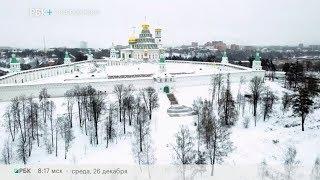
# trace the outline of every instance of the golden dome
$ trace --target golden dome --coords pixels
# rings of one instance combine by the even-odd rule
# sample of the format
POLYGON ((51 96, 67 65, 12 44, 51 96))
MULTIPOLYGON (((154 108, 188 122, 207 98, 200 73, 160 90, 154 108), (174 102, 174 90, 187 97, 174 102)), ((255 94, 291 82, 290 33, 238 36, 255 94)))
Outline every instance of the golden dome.
POLYGON ((134 36, 130 36, 132 37, 129 37, 128 41, 130 44, 135 43, 137 42, 137 38, 134 36))
POLYGON ((146 23, 143 23, 142 26, 143 30, 148 30, 150 25, 146 23))

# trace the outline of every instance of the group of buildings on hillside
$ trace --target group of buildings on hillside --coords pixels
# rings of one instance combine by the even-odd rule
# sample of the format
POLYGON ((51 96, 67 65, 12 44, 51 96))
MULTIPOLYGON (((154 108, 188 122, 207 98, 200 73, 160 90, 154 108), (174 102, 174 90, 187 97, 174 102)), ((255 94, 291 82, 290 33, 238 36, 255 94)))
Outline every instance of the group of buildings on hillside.
POLYGON ((107 93, 112 92, 114 84, 123 84, 128 85, 133 84, 138 88, 153 87, 160 92, 170 93, 177 87, 187 86, 191 84, 196 85, 207 85, 211 82, 210 79, 218 74, 230 75, 231 81, 236 82, 242 77, 248 80, 256 76, 264 77, 264 72, 262 69, 259 53, 256 53, 256 57, 251 68, 230 64, 226 52, 224 52, 221 63, 209 62, 183 61, 165 60, 161 36, 161 29, 155 29, 154 38, 149 27, 146 23, 142 25, 142 30, 138 37, 134 36, 130 36, 128 40, 128 47, 117 51, 113 45, 110 51, 110 57, 103 59, 95 59, 90 50, 87 51, 87 60, 74 62, 67 51, 65 51, 63 64, 21 71, 21 66, 19 58, 14 53, 10 59, 10 73, 0 77, 0 91, 6 93, 6 96, 0 95, 0 100, 7 100, 13 97, 23 94, 38 94, 40 89, 44 88, 48 89, 53 96, 63 96, 66 90, 70 89, 75 86, 89 84, 101 91, 107 93))
MULTIPOLYGON (((142 23, 141 30, 139 35, 132 34, 128 39, 128 47, 117 50, 113 44, 110 50, 110 58, 108 59, 120 61, 153 62, 153 63, 158 62, 164 62, 165 58, 165 51, 162 45, 161 29, 159 28, 154 29, 154 35, 152 34, 150 29, 150 25, 146 23, 142 23)), ((10 62, 10 72, 15 73, 21 71, 20 59, 13 53, 10 62)), ((227 48, 226 44, 222 41, 213 41, 205 44, 205 46, 214 48, 224 52, 227 48)), ((72 58, 68 52, 65 51, 64 64, 69 64, 73 62, 71 62, 72 58)), ((93 56, 89 49, 89 51, 87 54, 87 60, 93 60, 93 56)), ((239 45, 232 44, 230 47, 235 50, 239 49, 239 45)), ((83 47, 87 47, 87 42, 83 42, 81 43, 83 47)), ((225 63, 226 53, 224 54, 222 62, 225 63)), ((192 43, 193 46, 198 46, 198 43, 192 43)), ((259 68, 256 70, 260 70, 259 68)))

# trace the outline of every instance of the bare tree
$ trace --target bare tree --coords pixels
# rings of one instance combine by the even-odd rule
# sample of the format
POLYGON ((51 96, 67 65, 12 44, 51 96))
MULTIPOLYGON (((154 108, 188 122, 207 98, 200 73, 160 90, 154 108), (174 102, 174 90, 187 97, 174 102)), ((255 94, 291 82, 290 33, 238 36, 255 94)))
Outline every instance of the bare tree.
POLYGON ((134 102, 134 96, 130 93, 132 92, 128 92, 127 96, 125 97, 123 101, 124 111, 127 111, 128 118, 129 122, 129 126, 133 125, 132 124, 133 109, 134 107, 133 108, 134 102))
POLYGON ((250 90, 252 94, 252 98, 253 108, 254 106, 253 111, 253 115, 255 119, 255 125, 256 127, 257 110, 258 101, 260 100, 261 94, 263 90, 263 85, 264 83, 262 78, 257 76, 253 78, 250 82, 250 90))
POLYGON ((4 163, 5 164, 11 164, 11 160, 13 155, 12 152, 12 146, 10 144, 9 140, 6 140, 3 147, 2 152, 2 160, 4 163))
POLYGON ((142 108, 141 107, 143 106, 142 97, 139 95, 135 97, 134 104, 134 111, 136 119, 135 123, 138 123, 139 119, 141 115, 142 108))
POLYGON ((196 153, 195 154, 194 147, 194 137, 192 137, 192 136, 189 129, 187 127, 183 126, 181 126, 179 131, 175 134, 175 138, 176 142, 172 147, 174 151, 174 155, 176 163, 184 165, 187 164, 191 164, 194 162, 196 153))
POLYGON ((89 102, 88 98, 89 94, 88 95, 87 87, 84 87, 80 89, 80 92, 81 96, 80 95, 81 101, 81 110, 83 117, 82 121, 83 121, 82 123, 84 124, 85 134, 88 135, 87 120, 88 122, 92 120, 89 108, 89 102))
POLYGON ((73 122, 72 124, 73 118, 73 114, 74 98, 74 90, 68 90, 65 94, 66 100, 68 118, 70 123, 71 129, 73 126, 73 122))
POLYGON ((191 134, 189 129, 186 127, 185 126, 181 126, 177 134, 176 132, 175 138, 176 142, 172 147, 174 151, 174 158, 176 163, 182 165, 182 169, 183 179, 186 179, 186 165, 194 163, 196 159, 196 152, 194 149, 194 142, 193 144, 194 139, 191 134))
POLYGON ((109 145, 109 141, 113 141, 113 140, 116 136, 116 132, 115 125, 116 121, 114 121, 114 117, 115 113, 114 113, 116 110, 116 108, 114 104, 110 104, 109 106, 107 120, 106 118, 105 124, 105 128, 107 144, 106 147, 110 146, 109 145))
POLYGON ((54 146, 54 124, 53 120, 54 122, 53 114, 55 109, 55 105, 53 101, 48 101, 47 109, 49 121, 50 121, 50 125, 51 137, 51 145, 53 149, 54 146))
POLYGON ((90 107, 93 119, 94 132, 95 136, 95 142, 97 146, 99 144, 98 137, 98 124, 100 120, 100 117, 103 111, 105 110, 104 95, 90 86, 88 87, 89 101, 89 107, 90 107))
POLYGON ((114 94, 116 94, 118 102, 119 116, 119 120, 121 123, 122 119, 122 107, 123 99, 125 96, 125 86, 122 84, 118 84, 114 86, 114 91, 113 89, 114 94))
POLYGON ((64 142, 64 152, 65 150, 64 156, 65 160, 67 158, 67 154, 71 146, 71 143, 74 138, 73 132, 71 127, 70 126, 69 121, 66 117, 62 116, 59 116, 57 120, 59 127, 62 138, 63 136, 64 142))
POLYGON ((234 125, 238 117, 238 113, 236 107, 235 108, 235 103, 232 96, 231 92, 230 81, 230 74, 228 74, 227 83, 227 87, 225 91, 222 94, 221 98, 219 102, 219 114, 221 121, 223 121, 226 126, 233 125, 234 125))
POLYGON ((246 116, 246 117, 243 118, 243 127, 247 129, 248 127, 249 129, 250 122, 250 118, 246 116))
POLYGON ((48 116, 47 113, 49 102, 50 95, 48 93, 46 88, 43 88, 40 92, 39 94, 40 108, 42 111, 42 116, 44 123, 46 123, 47 117, 48 116))
MULTIPOLYGON (((150 122, 148 118, 148 114, 146 109, 145 106, 140 106, 142 107, 138 107, 141 109, 141 114, 140 112, 138 119, 137 117, 138 122, 134 124, 133 129, 134 127, 133 135, 132 148, 133 152, 136 162, 140 165, 149 165, 154 164, 155 160, 156 160, 154 154, 154 149, 152 146, 150 128, 150 122)), ((150 172, 149 175, 150 177, 150 172)))
POLYGON ((314 164, 313 168, 311 172, 311 176, 310 179, 313 180, 319 180, 320 178, 320 158, 318 157, 317 157, 314 164))
POLYGON ((201 111, 203 107, 203 100, 201 98, 197 98, 197 99, 193 101, 193 109, 194 111, 197 115, 197 120, 196 124, 197 128, 197 149, 198 159, 200 155, 200 144, 201 138, 200 140, 201 127, 200 123, 201 119, 201 111))
POLYGON ((292 97, 287 93, 285 93, 282 98, 282 109, 283 113, 287 111, 288 111, 289 108, 291 104, 291 99, 292 97))
POLYGON ((10 105, 10 111, 8 113, 12 112, 13 124, 13 133, 15 139, 16 131, 18 131, 21 124, 20 123, 20 104, 19 99, 20 98, 16 97, 12 99, 10 105))
POLYGON ((277 99, 275 95, 274 95, 272 91, 268 90, 267 90, 265 94, 265 95, 262 100, 263 102, 263 118, 264 122, 268 117, 269 119, 271 112, 272 114, 273 106, 274 103, 277 99))
POLYGON ((211 90, 210 88, 211 92, 211 102, 212 104, 215 99, 216 93, 216 92, 218 84, 218 76, 215 76, 215 75, 211 77, 211 82, 210 86, 211 84, 211 90))
POLYGON ((232 150, 233 148, 232 143, 230 140, 230 132, 228 128, 224 126, 222 126, 222 123, 216 120, 211 110, 212 109, 212 105, 209 101, 205 100, 204 103, 203 109, 202 124, 202 132, 201 136, 203 140, 206 144, 206 154, 212 167, 211 171, 211 175, 213 176, 214 168, 215 163, 219 163, 223 162, 223 158, 229 154, 232 150))
POLYGON ((151 131, 150 125, 150 121, 148 118, 148 114, 146 109, 145 106, 138 107, 141 109, 141 112, 137 118, 138 123, 134 123, 133 127, 134 129, 133 134, 132 149, 135 160, 139 165, 147 165, 148 169, 149 179, 151 179, 151 173, 150 175, 149 165, 151 165, 155 163, 156 159, 154 155, 154 151, 155 151, 152 145, 151 136, 150 129, 151 131))
POLYGON ((284 160, 283 164, 286 174, 286 179, 290 180, 293 177, 295 169, 296 169, 300 162, 297 160, 296 159, 297 152, 295 148, 296 147, 289 147, 286 151, 284 155, 284 160))
POLYGON ((122 111, 123 116, 122 120, 123 122, 123 126, 124 134, 126 134, 126 113, 128 109, 129 114, 128 112, 129 120, 129 125, 131 124, 130 122, 131 116, 130 118, 131 114, 132 113, 130 113, 132 104, 134 99, 134 97, 132 97, 133 87, 134 86, 130 85, 124 88, 123 98, 121 106, 122 106, 121 108, 123 112, 122 111), (129 110, 130 108, 130 111, 129 110))
POLYGON ((268 165, 266 161, 267 160, 264 160, 260 163, 259 168, 259 174, 262 180, 266 179, 266 176, 267 178, 269 174, 268 169, 268 165))
POLYGON ((42 130, 43 134, 42 136, 45 147, 48 154, 52 154, 53 152, 53 148, 50 138, 50 133, 49 135, 50 129, 49 131, 48 125, 47 123, 43 123, 41 127, 41 132, 42 130))
POLYGON ((27 115, 28 109, 27 104, 27 100, 26 96, 22 95, 19 97, 21 112, 20 110, 21 116, 19 117, 22 117, 21 120, 20 124, 21 132, 23 135, 22 137, 26 140, 25 141, 27 140, 27 115))
POLYGON ((218 94, 217 100, 218 98, 218 102, 219 104, 221 89, 223 84, 224 78, 223 80, 223 75, 219 72, 216 76, 216 81, 218 89, 218 93, 217 96, 218 94))
POLYGON ((242 87, 245 81, 245 79, 242 75, 240 78, 238 91, 237 96, 238 110, 240 113, 240 109, 241 105, 243 105, 245 99, 244 98, 242 87))
POLYGON ((29 112, 28 110, 28 115, 30 130, 32 138, 32 140, 35 140, 35 130, 37 125, 38 117, 38 104, 35 102, 34 101, 32 97, 30 97, 32 96, 28 97, 28 106, 29 112))
POLYGON ((154 109, 159 107, 158 101, 158 95, 156 91, 153 87, 146 87, 148 88, 144 88, 140 93, 147 109, 148 111, 150 121, 152 117, 152 113, 154 109))
POLYGON ((17 147, 17 155, 20 160, 22 160, 22 161, 25 165, 27 162, 28 155, 27 152, 27 143, 25 138, 21 136, 19 136, 17 147))
POLYGON ((146 107, 144 105, 137 108, 140 108, 140 112, 141 112, 137 118, 137 122, 138 123, 134 124, 134 135, 136 139, 135 143, 138 145, 140 153, 141 152, 143 151, 143 147, 145 139, 147 139, 150 135, 150 121, 148 121, 148 115, 146 107))
POLYGON ((32 105, 33 109, 33 113, 32 117, 33 115, 34 126, 35 130, 34 130, 36 134, 36 139, 38 147, 39 147, 40 140, 39 137, 39 132, 40 134, 39 130, 41 127, 41 122, 39 120, 39 104, 37 102, 33 102, 32 105))
POLYGON ((13 111, 15 122, 20 130, 20 134, 22 139, 24 139, 23 140, 25 144, 26 138, 26 118, 24 114, 24 113, 26 109, 24 96, 20 96, 22 97, 16 97, 12 99, 12 104, 11 106, 13 111), (22 119, 21 117, 22 115, 22 119))
MULTIPOLYGON (((27 109, 24 111, 23 112, 25 113, 26 121, 26 138, 28 146, 28 155, 30 158, 32 150, 33 146, 33 142, 36 138, 35 135, 36 133, 37 137, 38 138, 38 115, 39 106, 37 102, 34 101, 32 96, 31 96, 26 99, 26 105, 23 106, 27 109)), ((38 143, 38 147, 39 145, 39 141, 37 138, 38 143)))
POLYGON ((74 93, 75 98, 77 103, 78 110, 78 114, 79 122, 80 127, 82 127, 82 107, 81 109, 82 100, 81 96, 82 96, 81 88, 78 86, 76 86, 73 91, 74 93))
POLYGON ((6 111, 5 109, 4 118, 6 123, 5 123, 7 131, 9 131, 12 141, 16 140, 15 139, 15 122, 13 116, 11 112, 12 112, 12 109, 9 107, 7 107, 6 111))

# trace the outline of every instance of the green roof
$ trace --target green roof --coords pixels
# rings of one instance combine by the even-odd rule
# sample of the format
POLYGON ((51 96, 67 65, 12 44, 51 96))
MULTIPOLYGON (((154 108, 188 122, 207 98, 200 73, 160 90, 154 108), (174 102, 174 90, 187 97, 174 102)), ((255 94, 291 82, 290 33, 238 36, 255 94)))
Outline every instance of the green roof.
POLYGON ((160 63, 165 63, 165 58, 164 57, 160 57, 160 63))
POLYGON ((65 57, 63 58, 67 59, 65 58, 70 58, 67 50, 65 53, 65 57))
POLYGON ((160 52, 160 56, 159 63, 165 63, 165 59, 163 54, 161 50, 160 52))
POLYGON ((11 59, 10 63, 19 63, 19 62, 15 54, 10 55, 12 56, 11 59))
POLYGON ((225 52, 224 50, 223 57, 227 57, 227 55, 226 50, 225 52))
POLYGON ((259 52, 257 52, 255 57, 255 61, 260 61, 260 57, 259 52))

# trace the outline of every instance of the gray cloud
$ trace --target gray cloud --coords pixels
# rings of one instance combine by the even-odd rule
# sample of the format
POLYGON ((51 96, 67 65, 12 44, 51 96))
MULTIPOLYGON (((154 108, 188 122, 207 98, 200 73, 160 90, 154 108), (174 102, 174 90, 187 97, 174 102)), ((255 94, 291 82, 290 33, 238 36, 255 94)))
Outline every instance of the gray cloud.
POLYGON ((137 32, 146 15, 152 28, 163 27, 163 40, 166 45, 186 44, 196 40, 202 43, 211 40, 223 40, 230 43, 257 45, 295 45, 301 42, 308 44, 320 44, 320 14, 317 8, 320 7, 320 0, 314 0, 222 0, 133 0, 53 0, 25 0, 21 1, 5 0, 0 0, 0 46, 37 47, 42 47, 42 39, 45 35, 48 47, 57 46, 77 47, 82 39, 87 41, 90 47, 109 47, 112 42, 125 45, 132 29, 136 25, 137 32), (94 10, 100 13, 93 15, 57 15, 56 10, 94 10), (50 16, 35 17, 30 15, 30 10, 36 8, 53 10, 50 16))

